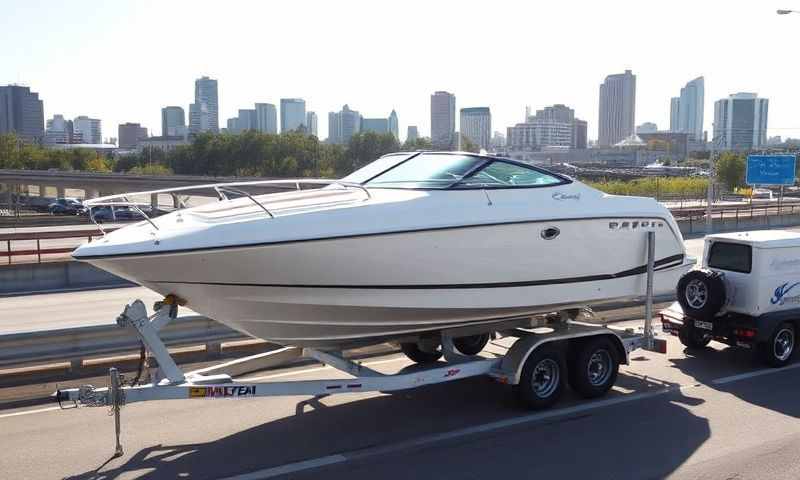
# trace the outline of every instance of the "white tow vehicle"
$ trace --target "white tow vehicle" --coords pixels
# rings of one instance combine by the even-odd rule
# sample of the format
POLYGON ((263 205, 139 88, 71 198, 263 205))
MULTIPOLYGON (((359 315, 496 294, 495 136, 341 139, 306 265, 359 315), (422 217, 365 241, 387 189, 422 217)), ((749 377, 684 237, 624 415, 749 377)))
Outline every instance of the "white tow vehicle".
POLYGON ((789 363, 795 350, 796 333, 800 327, 800 233, 788 231, 772 230, 709 235, 705 239, 705 252, 701 269, 687 272, 679 282, 677 292, 678 302, 660 313, 664 331, 678 335, 683 344, 691 348, 703 348, 713 339, 727 344, 756 350, 767 365, 779 367, 789 363))
POLYGON ((443 331, 440 338, 444 362, 425 363, 393 374, 383 374, 345 358, 340 351, 288 347, 189 373, 181 372, 157 333, 176 316, 178 299, 170 296, 156 305, 156 312, 149 317, 143 303, 138 300, 128 305, 116 321, 121 326, 135 329, 156 367, 151 384, 127 386, 116 368, 110 369, 110 387, 97 388, 89 385, 57 391, 54 396, 59 403, 70 402, 84 406, 111 406, 115 414, 117 440, 116 453, 121 456, 119 411, 122 405, 141 401, 179 399, 245 398, 287 395, 325 396, 333 394, 377 391, 391 392, 483 375, 495 378, 498 382, 512 385, 523 406, 535 409, 548 407, 558 400, 568 384, 576 393, 586 398, 603 396, 614 384, 620 364, 627 364, 630 352, 640 348, 666 353, 666 341, 654 337, 651 323, 655 253, 655 232, 647 232, 647 272, 642 295, 646 304, 646 318, 643 332, 605 327, 576 321, 577 309, 538 317, 510 318, 492 325, 495 338, 493 354, 465 355, 454 339, 486 334, 472 326, 443 331), (268 382, 237 382, 231 376, 282 364, 301 357, 310 357, 348 374, 353 378, 268 382))

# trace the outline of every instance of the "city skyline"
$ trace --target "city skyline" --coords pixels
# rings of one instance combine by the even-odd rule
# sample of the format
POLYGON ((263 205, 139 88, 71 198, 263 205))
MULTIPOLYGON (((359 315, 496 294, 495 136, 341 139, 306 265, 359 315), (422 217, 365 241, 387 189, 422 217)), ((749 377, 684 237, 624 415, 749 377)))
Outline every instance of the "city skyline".
POLYGON ((790 76, 783 74, 786 52, 761 47, 741 36, 729 37, 730 48, 715 50, 714 55, 679 56, 667 65, 652 52, 660 48, 672 51, 695 51, 698 45, 717 43, 718 37, 707 28, 709 18, 724 16, 728 29, 759 32, 760 44, 791 44, 798 19, 774 15, 781 1, 730 5, 721 14, 715 6, 684 1, 674 2, 658 23, 632 21, 652 15, 648 6, 623 0, 612 5, 567 1, 554 5, 500 5, 488 12, 474 4, 457 5, 464 21, 504 25, 507 39, 477 45, 468 52, 455 52, 447 58, 418 58, 421 75, 395 76, 397 54, 411 50, 421 51, 458 35, 461 27, 438 21, 451 15, 455 4, 444 2, 426 6, 427 15, 411 19, 405 9, 398 9, 396 20, 414 21, 426 33, 415 39, 388 39, 386 44, 365 50, 370 62, 362 55, 324 56, 322 43, 303 40, 289 49, 279 49, 263 66, 249 56, 231 55, 232 38, 277 43, 292 29, 279 18, 302 18, 316 38, 336 38, 343 44, 381 33, 389 26, 376 9, 349 3, 298 5, 250 5, 246 8, 225 8, 201 2, 191 9, 184 4, 121 3, 94 9, 96 18, 90 25, 78 20, 81 9, 55 4, 44 7, 11 0, 0 35, 4 45, 25 44, 24 50, 9 50, 0 69, 0 84, 17 83, 31 87, 44 101, 45 119, 62 113, 67 119, 82 115, 101 119, 107 137, 122 123, 137 122, 152 132, 160 132, 160 108, 174 104, 188 110, 193 100, 192 82, 204 74, 219 81, 219 123, 237 115, 238 109, 260 101, 278 105, 280 98, 302 97, 308 102, 307 109, 319 112, 318 130, 323 138, 328 130, 326 112, 339 110, 345 102, 365 112, 380 112, 394 107, 400 115, 399 132, 415 124, 421 136, 430 136, 429 94, 445 89, 457 95, 459 107, 485 105, 491 109, 494 128, 502 130, 521 121, 525 105, 543 106, 561 103, 574 107, 577 116, 589 120, 589 138, 597 140, 597 86, 609 74, 630 69, 637 74, 637 121, 652 121, 665 129, 669 122, 669 101, 688 80, 703 75, 706 83, 703 130, 711 132, 713 102, 737 91, 754 92, 771 100, 769 136, 800 137, 800 122, 794 121, 794 111, 800 102, 790 76), (128 47, 157 53, 164 40, 141 32, 169 31, 172 36, 188 38, 203 23, 214 24, 220 31, 200 49, 186 49, 179 55, 148 54, 147 68, 132 74, 92 75, 96 59, 115 58, 128 47), (528 43, 532 27, 542 35, 557 35, 565 23, 580 33, 555 52, 543 52, 537 63, 548 66, 546 71, 522 64, 507 45, 528 43), (505 66, 502 75, 464 75, 464 66, 480 55, 505 66), (365 20, 351 32, 339 32, 335 18, 358 14, 365 20), (256 27, 266 12, 277 21, 266 33, 256 27), (694 32, 690 39, 670 34, 677 24, 694 32), (758 69, 743 63, 742 58, 759 58, 758 69), (299 55, 316 59, 312 62, 289 63, 299 55), (60 41, 66 36, 72 39, 68 48, 60 41), (382 83, 396 88, 371 88, 382 83), (510 8, 521 15, 502 14, 510 8), (225 36, 232 29, 238 35, 225 36))

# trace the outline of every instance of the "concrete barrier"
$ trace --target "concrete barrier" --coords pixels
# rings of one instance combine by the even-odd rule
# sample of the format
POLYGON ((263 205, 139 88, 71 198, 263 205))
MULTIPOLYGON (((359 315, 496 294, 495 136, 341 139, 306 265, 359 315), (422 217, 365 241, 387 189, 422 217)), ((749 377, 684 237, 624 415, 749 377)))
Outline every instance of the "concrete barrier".
MULTIPOLYGON (((791 227, 800 225, 800 214, 796 214, 737 217, 726 217, 722 219, 716 218, 713 219, 713 233, 787 227, 791 227)), ((706 225, 704 216, 699 218, 682 219, 677 222, 683 235, 696 234, 704 234, 706 231, 706 225)))
POLYGON ((20 264, 5 266, 0 266, 0 295, 13 295, 62 291, 66 290, 133 286, 133 283, 85 263, 73 261, 65 261, 61 262, 50 262, 38 264, 20 264))

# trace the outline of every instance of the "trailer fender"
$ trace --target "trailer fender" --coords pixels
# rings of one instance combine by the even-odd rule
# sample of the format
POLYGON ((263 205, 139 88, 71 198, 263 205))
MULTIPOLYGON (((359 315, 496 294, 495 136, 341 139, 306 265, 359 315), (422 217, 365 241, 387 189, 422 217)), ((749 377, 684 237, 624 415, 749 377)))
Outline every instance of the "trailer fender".
POLYGON ((598 327, 594 327, 580 332, 571 331, 562 333, 534 334, 523 337, 514 343, 502 360, 500 367, 501 377, 508 383, 514 385, 519 383, 524 364, 533 351, 545 344, 558 344, 563 355, 567 355, 570 347, 586 339, 602 335, 611 338, 617 350, 621 364, 628 364, 628 352, 620 337, 611 330, 598 327))

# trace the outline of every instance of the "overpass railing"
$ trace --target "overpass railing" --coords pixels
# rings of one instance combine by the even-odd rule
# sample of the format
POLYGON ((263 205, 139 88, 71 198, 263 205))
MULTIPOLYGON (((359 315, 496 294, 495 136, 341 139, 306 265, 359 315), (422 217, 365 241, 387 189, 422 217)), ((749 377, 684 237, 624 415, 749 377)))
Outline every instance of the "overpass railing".
MULTIPOLYGON (((52 240, 73 239, 87 239, 90 243, 94 238, 103 236, 103 231, 98 228, 89 230, 85 229, 75 230, 53 231, 42 231, 11 233, 0 233, 0 244, 5 244, 5 249, 0 252, 0 256, 7 257, 7 264, 11 264, 14 257, 33 256, 37 256, 37 263, 42 263, 42 255, 49 255, 70 253, 76 248, 77 244, 68 247, 62 246, 42 246, 42 241, 52 240), (20 242, 30 243, 35 240, 35 249, 31 246, 25 246, 22 248, 15 248, 15 243, 20 242)), ((105 228, 106 233, 115 230, 120 227, 105 228)))

